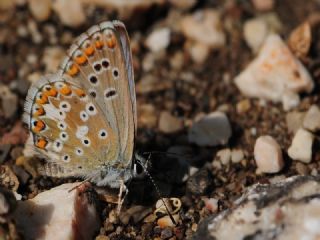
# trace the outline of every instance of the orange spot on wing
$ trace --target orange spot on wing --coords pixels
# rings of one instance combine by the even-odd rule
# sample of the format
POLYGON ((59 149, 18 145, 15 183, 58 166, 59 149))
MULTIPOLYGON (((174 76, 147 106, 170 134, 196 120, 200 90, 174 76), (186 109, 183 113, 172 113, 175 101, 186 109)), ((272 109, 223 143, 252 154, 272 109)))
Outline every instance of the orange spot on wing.
POLYGON ((36 100, 36 103, 42 105, 40 104, 44 104, 48 103, 48 96, 46 94, 42 94, 40 98, 36 100))
POLYGON ((46 125, 45 124, 42 120, 38 120, 34 122, 34 129, 33 127, 34 132, 38 132, 37 133, 41 131, 45 128, 46 125))
POLYGON ((92 56, 94 52, 94 47, 92 46, 88 46, 87 49, 86 47, 84 51, 87 56, 92 56))
POLYGON ((33 114, 36 116, 41 116, 45 114, 45 111, 43 107, 39 106, 35 113, 33 114))
POLYGON ((36 147, 43 149, 45 148, 48 142, 44 139, 43 138, 39 138, 36 143, 36 145, 35 143, 36 147))
POLYGON ((114 35, 111 36, 111 37, 106 40, 107 46, 110 48, 114 48, 116 45, 116 39, 114 35))
POLYGON ((87 58, 83 55, 81 55, 76 57, 75 56, 75 60, 77 64, 82 65, 86 63, 87 62, 87 58))
POLYGON ((95 43, 95 47, 98 49, 101 49, 102 48, 104 44, 103 41, 99 40, 98 39, 95 43))
POLYGON ((68 74, 72 77, 78 74, 79 73, 79 69, 77 65, 73 64, 72 64, 68 71, 68 74))
POLYGON ((56 97, 58 93, 56 89, 55 88, 51 88, 50 90, 44 92, 45 95, 48 96, 52 97, 56 97))
POLYGON ((85 92, 81 89, 78 88, 74 90, 77 96, 81 97, 85 97, 86 96, 85 92))
POLYGON ((71 88, 67 85, 63 86, 60 90, 60 93, 63 95, 70 95, 72 92, 71 88))

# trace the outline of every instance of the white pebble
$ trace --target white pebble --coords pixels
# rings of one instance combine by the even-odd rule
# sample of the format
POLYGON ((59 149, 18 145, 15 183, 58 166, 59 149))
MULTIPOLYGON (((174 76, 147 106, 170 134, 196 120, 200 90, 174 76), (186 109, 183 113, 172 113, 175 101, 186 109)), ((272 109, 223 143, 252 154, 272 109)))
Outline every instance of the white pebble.
POLYGON ((304 128, 309 130, 313 132, 314 132, 320 129, 320 110, 318 106, 314 105, 312 105, 307 112, 304 118, 303 122, 303 126, 304 128))
POLYGON ((276 140, 270 136, 260 136, 256 141, 254 148, 254 155, 255 159, 258 169, 260 172, 269 173, 277 173, 283 168, 284 164, 281 148, 280 147, 276 140))
POLYGON ((296 107, 300 104, 300 96, 298 94, 291 91, 287 91, 285 90, 282 97, 282 101, 283 109, 286 111, 288 111, 296 107))
POLYGON ((244 38, 249 47, 255 52, 257 52, 263 43, 269 33, 268 26, 266 22, 261 19, 257 18, 253 19, 251 19, 245 22, 244 25, 244 38))
POLYGON ((170 29, 168 28, 160 28, 162 29, 157 29, 152 32, 147 38, 146 41, 146 45, 151 51, 155 52, 166 49, 169 45, 170 41, 170 29))
POLYGON ((234 163, 239 163, 242 159, 243 161, 244 155, 244 154, 242 150, 240 149, 232 149, 231 154, 231 161, 234 163))
POLYGON ((231 157, 231 150, 228 148, 224 148, 226 149, 219 150, 216 155, 216 156, 220 161, 223 165, 226 165, 230 163, 231 157))
POLYGON ((77 27, 81 25, 86 21, 86 17, 82 4, 82 2, 77 0, 56 0, 55 2, 54 0, 53 8, 55 12, 56 12, 60 19, 63 24, 70 27, 77 27))
POLYGON ((296 133, 288 150, 288 154, 293 160, 297 160, 302 162, 307 163, 311 162, 312 156, 312 146, 314 138, 313 134, 302 128, 300 128, 296 133))
POLYGON ((32 14, 35 18, 35 19, 39 21, 43 21, 47 20, 50 16, 52 4, 52 1, 50 0, 29 0, 29 8, 32 14))
POLYGON ((212 48, 219 48, 225 45, 226 39, 225 33, 224 33, 220 17, 220 13, 217 11, 207 9, 209 10, 199 11, 195 12, 194 14, 185 16, 181 21, 181 29, 184 35, 191 40, 201 43, 208 46, 212 48))

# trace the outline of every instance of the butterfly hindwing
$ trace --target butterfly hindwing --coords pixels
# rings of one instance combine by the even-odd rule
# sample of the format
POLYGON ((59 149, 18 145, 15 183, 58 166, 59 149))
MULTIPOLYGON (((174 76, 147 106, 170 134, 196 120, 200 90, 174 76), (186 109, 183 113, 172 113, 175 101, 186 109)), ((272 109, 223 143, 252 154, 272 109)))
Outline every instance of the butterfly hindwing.
POLYGON ((70 48, 67 56, 63 62, 58 73, 52 76, 43 78, 31 87, 27 97, 24 121, 28 124, 33 136, 34 148, 47 158, 49 163, 46 167, 46 173, 57 172, 62 176, 77 176, 94 177, 100 173, 102 168, 108 170, 109 168, 123 170, 128 170, 130 167, 134 144, 136 125, 136 105, 131 54, 128 37, 124 25, 119 22, 104 22, 90 28, 87 32, 81 35, 70 48))

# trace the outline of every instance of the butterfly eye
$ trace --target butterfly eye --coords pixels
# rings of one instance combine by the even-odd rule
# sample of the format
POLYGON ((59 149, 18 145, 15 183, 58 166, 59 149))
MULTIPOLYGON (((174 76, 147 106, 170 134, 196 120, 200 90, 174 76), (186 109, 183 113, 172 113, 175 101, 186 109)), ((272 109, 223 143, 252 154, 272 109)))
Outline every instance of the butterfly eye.
POLYGON ((107 131, 105 129, 101 129, 98 134, 98 137, 101 139, 106 139, 108 135, 107 136, 107 131))
POLYGON ((86 111, 81 111, 80 114, 80 119, 84 122, 86 122, 89 118, 89 116, 86 111))
POLYGON ((68 139, 69 138, 67 133, 65 132, 61 132, 59 135, 60 139, 63 141, 67 141, 68 139))
POLYGON ((62 160, 65 162, 70 162, 71 158, 68 154, 66 154, 62 156, 62 160))
POLYGON ((81 156, 83 155, 83 149, 78 147, 75 149, 75 151, 76 155, 81 156))
POLYGON ((97 112, 96 108, 92 103, 88 103, 87 105, 86 103, 86 112, 90 115, 95 115, 97 112))
POLYGON ((56 152, 60 152, 62 149, 63 148, 63 144, 61 140, 55 140, 53 144, 53 150, 56 152))
POLYGON ((87 147, 90 146, 91 142, 89 139, 90 138, 84 137, 82 140, 82 144, 87 147))
POLYGON ((59 123, 58 121, 57 127, 61 130, 66 130, 67 126, 67 124, 65 122, 61 121, 59 123))
POLYGON ((70 103, 66 102, 67 101, 62 101, 59 105, 59 109, 63 111, 68 112, 71 110, 71 106, 70 103))

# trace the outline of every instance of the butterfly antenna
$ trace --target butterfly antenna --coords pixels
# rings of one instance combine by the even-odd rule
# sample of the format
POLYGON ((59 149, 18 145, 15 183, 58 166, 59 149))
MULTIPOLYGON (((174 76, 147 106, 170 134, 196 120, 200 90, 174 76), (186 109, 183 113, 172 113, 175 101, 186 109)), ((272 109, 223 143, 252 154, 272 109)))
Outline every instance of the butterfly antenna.
POLYGON ((184 157, 189 158, 193 157, 190 155, 182 154, 167 152, 157 151, 153 151, 151 152, 145 152, 142 154, 158 154, 169 155, 179 157, 184 157))
MULTIPOLYGON (((162 197, 159 189, 154 180, 147 169, 142 163, 139 159, 137 159, 137 163, 138 161, 139 163, 142 167, 144 171, 148 177, 155 188, 158 196, 161 200, 166 209, 167 212, 171 220, 174 225, 178 225, 177 224, 175 220, 170 212, 168 207, 166 203, 162 197)), ((148 162, 150 160, 151 154, 149 154, 149 156, 146 162, 148 162)))

